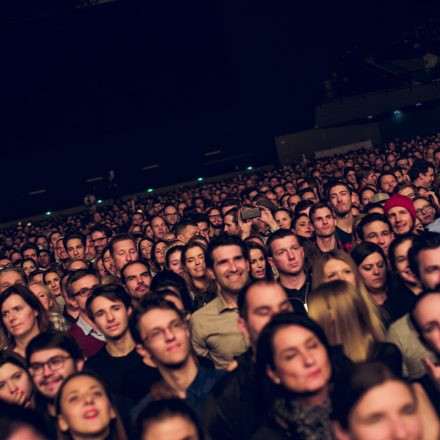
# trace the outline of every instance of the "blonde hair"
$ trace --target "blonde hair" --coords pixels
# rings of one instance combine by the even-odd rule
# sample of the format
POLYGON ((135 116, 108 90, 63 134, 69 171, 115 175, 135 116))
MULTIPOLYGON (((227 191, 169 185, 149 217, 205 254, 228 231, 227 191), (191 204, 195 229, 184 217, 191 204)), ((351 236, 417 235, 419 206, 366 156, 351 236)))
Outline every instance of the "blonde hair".
MULTIPOLYGON (((50 306, 48 312, 62 313, 61 307, 60 307, 55 298, 55 297, 47 286, 40 282, 34 281, 33 281, 28 284, 29 291, 30 290, 30 286, 35 285, 36 285, 42 288, 46 294, 52 304, 50 306)), ((30 291, 33 293, 35 292, 30 291)))
POLYGON ((325 282, 325 277, 324 268, 327 262, 334 259, 342 261, 348 265, 353 273, 356 281, 355 290, 358 296, 362 298, 368 309, 371 321, 376 333, 380 338, 379 340, 385 340, 385 328, 382 321, 378 307, 370 295, 363 281, 358 268, 354 261, 346 252, 339 250, 334 250, 323 254, 316 262, 312 280, 313 281, 312 288, 316 289, 325 282))
POLYGON ((341 345, 345 355, 355 362, 367 361, 373 352, 374 343, 384 340, 383 325, 379 328, 375 325, 376 317, 371 312, 363 297, 359 295, 355 286, 343 280, 335 280, 321 285, 309 293, 308 308, 309 316, 317 322, 323 329, 331 345, 341 345))

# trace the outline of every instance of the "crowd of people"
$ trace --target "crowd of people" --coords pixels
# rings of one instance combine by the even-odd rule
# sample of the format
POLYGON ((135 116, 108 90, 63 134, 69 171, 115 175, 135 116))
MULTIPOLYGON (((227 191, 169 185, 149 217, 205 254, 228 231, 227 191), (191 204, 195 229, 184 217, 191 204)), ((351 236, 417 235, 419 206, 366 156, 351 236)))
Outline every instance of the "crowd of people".
POLYGON ((439 201, 440 133, 317 160, 303 159, 297 163, 268 171, 256 172, 155 197, 122 201, 80 214, 0 231, 0 430, 3 438, 62 439, 223 440, 296 439, 411 440, 440 438, 440 205, 439 201))

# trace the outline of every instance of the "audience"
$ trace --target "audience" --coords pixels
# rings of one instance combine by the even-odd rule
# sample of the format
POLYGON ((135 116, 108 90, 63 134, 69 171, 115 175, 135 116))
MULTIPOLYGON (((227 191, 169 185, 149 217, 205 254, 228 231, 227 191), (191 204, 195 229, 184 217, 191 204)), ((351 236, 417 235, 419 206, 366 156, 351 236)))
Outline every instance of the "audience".
POLYGON ((42 431, 49 438, 237 440, 268 439, 438 439, 440 403, 440 322, 440 239, 439 198, 440 133, 340 155, 295 163, 278 169, 250 172, 225 181, 203 183, 168 194, 123 200, 85 212, 0 231, 0 407, 9 415, 9 404, 17 408, 17 432, 42 431))

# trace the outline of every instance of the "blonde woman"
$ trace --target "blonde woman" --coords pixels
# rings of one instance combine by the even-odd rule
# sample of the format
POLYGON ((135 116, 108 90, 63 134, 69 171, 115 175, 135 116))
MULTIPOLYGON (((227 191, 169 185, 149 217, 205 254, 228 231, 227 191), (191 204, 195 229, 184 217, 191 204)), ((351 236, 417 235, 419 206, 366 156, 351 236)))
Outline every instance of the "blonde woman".
POLYGON ((316 262, 313 272, 313 281, 312 288, 314 289, 326 282, 337 280, 342 280, 346 281, 354 286, 358 295, 364 300, 369 310, 372 322, 377 332, 381 335, 382 339, 385 337, 385 330, 381 314, 377 306, 373 301, 368 292, 364 284, 358 268, 354 261, 346 252, 339 250, 334 250, 322 255, 316 262))
POLYGON ((68 331, 69 329, 67 322, 61 312, 59 306, 54 297, 52 293, 47 286, 41 283, 37 282, 31 282, 28 286, 29 290, 35 295, 42 305, 47 312, 49 320, 51 324, 53 329, 57 331, 68 331))
POLYGON ((331 345, 338 346, 347 357, 356 363, 373 360, 379 360, 387 364, 390 369, 400 376, 402 372, 402 357, 398 348, 393 344, 384 342, 383 328, 376 326, 374 317, 363 298, 359 294, 354 284, 344 280, 336 280, 327 283, 323 283, 309 294, 309 316, 317 322, 323 329, 331 345))

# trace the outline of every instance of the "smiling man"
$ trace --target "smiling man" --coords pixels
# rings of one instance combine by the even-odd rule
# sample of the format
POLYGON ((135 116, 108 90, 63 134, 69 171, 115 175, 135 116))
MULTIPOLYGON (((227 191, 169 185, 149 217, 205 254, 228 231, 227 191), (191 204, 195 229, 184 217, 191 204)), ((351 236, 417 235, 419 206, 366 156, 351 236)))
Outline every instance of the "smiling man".
POLYGON ((225 368, 233 358, 246 350, 247 344, 238 327, 238 310, 237 301, 240 290, 247 284, 249 277, 249 266, 247 249, 244 243, 239 237, 232 235, 228 235, 214 239, 209 245, 206 263, 210 275, 215 278, 218 289, 218 296, 213 300, 193 314, 190 321, 192 330, 192 344, 197 354, 211 359, 217 368, 225 368))
POLYGON ((386 202, 384 206, 384 212, 388 219, 395 235, 400 235, 412 232, 417 216, 412 200, 408 197, 400 194, 393 194, 386 202))
POLYGON ((40 399, 37 399, 38 404, 36 410, 43 418, 49 422, 49 426, 56 426, 56 420, 55 399, 59 389, 65 379, 74 373, 82 370, 84 363, 84 357, 79 346, 72 337, 64 333, 44 332, 33 338, 27 347, 26 352, 26 361, 40 399))
POLYGON ((106 345, 86 361, 85 368, 94 371, 102 378, 113 393, 137 401, 147 393, 152 383, 160 377, 157 370, 144 364, 141 356, 137 353, 134 341, 128 327, 129 319, 132 312, 131 299, 124 290, 122 286, 109 284, 95 289, 87 301, 86 307, 88 316, 94 323, 96 327, 106 338, 106 345))

